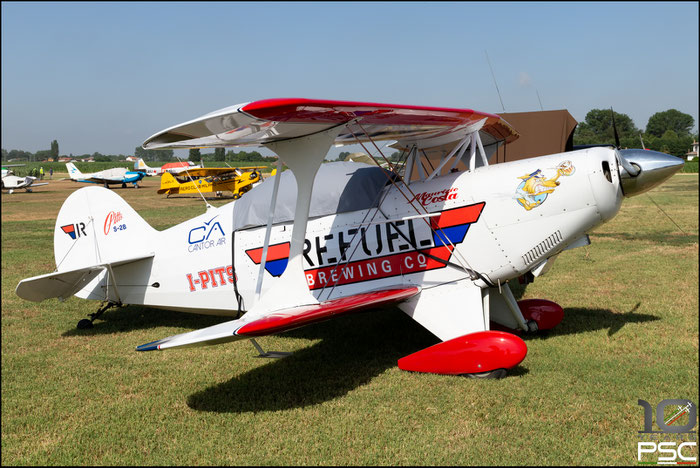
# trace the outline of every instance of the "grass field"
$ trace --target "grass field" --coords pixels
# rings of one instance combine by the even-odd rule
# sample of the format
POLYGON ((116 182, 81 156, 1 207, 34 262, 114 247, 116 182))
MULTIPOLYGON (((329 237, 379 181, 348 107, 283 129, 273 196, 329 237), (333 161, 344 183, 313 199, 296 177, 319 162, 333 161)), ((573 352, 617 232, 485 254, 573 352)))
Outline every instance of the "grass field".
MULTIPOLYGON (((38 304, 20 300, 13 292, 19 280, 54 270, 52 235, 55 218, 64 199, 82 184, 55 180, 31 193, 2 194, 2 465, 289 465, 406 465, 636 465, 638 434, 643 428, 643 410, 636 402, 642 398, 654 406, 663 399, 687 398, 698 404, 698 176, 680 174, 649 193, 625 201, 617 217, 591 234, 592 245, 562 253, 550 272, 516 295, 553 299, 565 308, 564 322, 547 334, 527 337, 528 357, 503 380, 482 380, 403 372, 396 366, 397 359, 438 341, 395 307, 336 319, 258 341, 266 349, 295 352, 282 360, 261 360, 249 342, 157 353, 138 353, 133 348, 149 341, 228 320, 131 306, 107 312, 92 330, 76 330, 77 321, 97 309, 97 303, 72 298, 62 303, 52 299, 38 304)), ((148 178, 140 189, 116 189, 154 228, 163 229, 205 211, 198 198, 166 199, 156 194, 158 178, 148 178)))

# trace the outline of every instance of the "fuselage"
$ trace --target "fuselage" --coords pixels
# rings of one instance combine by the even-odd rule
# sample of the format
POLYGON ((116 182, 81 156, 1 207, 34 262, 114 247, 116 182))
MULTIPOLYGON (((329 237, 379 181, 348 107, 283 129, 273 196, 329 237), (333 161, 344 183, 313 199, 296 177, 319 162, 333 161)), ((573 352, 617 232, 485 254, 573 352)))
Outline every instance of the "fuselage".
MULTIPOLYGON (((469 277, 482 287, 496 285, 525 274, 574 243, 596 226, 610 219, 618 212, 623 198, 614 149, 591 148, 583 150, 476 168, 470 172, 451 173, 428 181, 412 181, 409 186, 387 184, 379 195, 381 202, 378 206, 310 218, 306 233, 303 261, 307 285, 314 296, 321 300, 392 286, 416 285, 426 288, 469 277)), ((115 270, 122 302, 199 313, 234 315, 238 312, 237 294, 242 300, 242 311, 251 308, 260 297, 256 292, 266 228, 265 224, 234 230, 235 201, 144 239, 155 253, 150 267, 124 265, 115 270), (160 287, 137 286, 153 284, 160 287)), ((261 295, 276 283, 286 268, 293 220, 272 225, 261 295)), ((103 293, 86 288, 77 296, 96 299, 103 293)), ((257 196, 255 188, 244 197, 257 196)))

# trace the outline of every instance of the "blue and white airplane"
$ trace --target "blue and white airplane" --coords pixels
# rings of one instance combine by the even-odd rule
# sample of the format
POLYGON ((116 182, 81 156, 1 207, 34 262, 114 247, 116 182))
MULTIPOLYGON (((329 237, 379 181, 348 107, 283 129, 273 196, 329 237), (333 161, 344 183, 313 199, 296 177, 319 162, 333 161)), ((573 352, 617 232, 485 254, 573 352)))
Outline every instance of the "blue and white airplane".
POLYGON ((146 174, 142 172, 129 171, 127 168, 114 168, 92 173, 84 174, 75 167, 74 163, 66 163, 71 180, 78 182, 82 182, 99 184, 103 184, 105 188, 109 188, 109 184, 121 184, 122 188, 126 188, 126 183, 133 183, 134 187, 138 189, 138 182, 144 178, 146 174))

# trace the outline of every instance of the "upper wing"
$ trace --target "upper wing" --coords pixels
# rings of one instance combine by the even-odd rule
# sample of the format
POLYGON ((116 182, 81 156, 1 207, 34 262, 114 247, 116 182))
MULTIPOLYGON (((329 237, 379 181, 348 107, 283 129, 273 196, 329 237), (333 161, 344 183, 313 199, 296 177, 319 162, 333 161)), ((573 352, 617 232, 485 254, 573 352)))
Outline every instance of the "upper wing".
POLYGON ((233 173, 235 174, 235 168, 227 167, 221 167, 217 168, 192 168, 188 169, 186 168, 177 174, 181 176, 184 175, 188 175, 192 177, 197 177, 216 176, 224 174, 233 173))
POLYGON ((488 132, 498 140, 513 141, 519 136, 512 127, 497 115, 473 110, 388 104, 291 98, 262 100, 228 107, 162 131, 148 138, 143 145, 144 149, 243 146, 265 144, 314 134, 344 124, 356 121, 354 129, 347 128, 342 130, 335 140, 335 144, 353 144, 358 140, 398 140, 435 138, 453 133, 483 121, 482 131, 488 132))
POLYGON ((327 319, 339 315, 358 311, 372 307, 378 307, 400 302, 408 299, 421 292, 417 286, 404 288, 380 290, 345 297, 315 304, 273 311, 255 316, 245 314, 243 318, 223 323, 199 330, 173 336, 139 346, 136 350, 143 351, 160 350, 175 347, 209 345, 278 333, 327 319))

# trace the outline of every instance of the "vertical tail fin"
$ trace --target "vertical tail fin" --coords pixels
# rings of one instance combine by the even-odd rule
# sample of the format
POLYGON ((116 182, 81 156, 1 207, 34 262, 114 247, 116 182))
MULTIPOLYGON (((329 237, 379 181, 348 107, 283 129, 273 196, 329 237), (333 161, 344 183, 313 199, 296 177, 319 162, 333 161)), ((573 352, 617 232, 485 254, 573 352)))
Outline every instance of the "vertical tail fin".
POLYGON ((66 165, 71 179, 77 180, 83 177, 83 175, 72 162, 66 163, 66 165))
MULTIPOLYGON (((172 189, 177 189, 181 185, 170 172, 164 172, 161 177, 161 188, 156 192, 160 194, 168 192, 172 189)), ((173 190, 173 193, 177 193, 177 191, 173 190)))
MULTIPOLYGON (((112 265, 153 256, 152 250, 157 232, 142 217, 117 194, 104 188, 91 186, 76 190, 67 198, 58 214, 54 231, 54 253, 57 272, 62 273, 108 264, 112 265)), ((107 293, 111 300, 120 301, 117 291, 111 286, 106 272, 98 268, 93 271, 90 277, 68 292, 82 298, 104 300, 107 293)), ((128 284, 141 284, 146 282, 148 275, 146 271, 137 270, 130 272, 128 284), (144 279, 138 275, 146 275, 144 279)), ((121 294, 125 292, 122 287, 121 294)))
POLYGON ((54 253, 58 272, 103 263, 108 263, 141 254, 151 236, 157 233, 141 216, 118 195, 111 191, 100 187, 84 187, 72 193, 63 204, 57 217, 54 234, 54 253))

